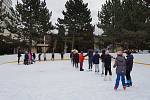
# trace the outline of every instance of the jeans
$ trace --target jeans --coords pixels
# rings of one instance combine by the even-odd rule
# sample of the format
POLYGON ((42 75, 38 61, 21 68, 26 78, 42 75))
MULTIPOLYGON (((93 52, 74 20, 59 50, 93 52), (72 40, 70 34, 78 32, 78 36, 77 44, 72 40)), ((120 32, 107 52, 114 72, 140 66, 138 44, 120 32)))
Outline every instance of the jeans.
POLYGON ((119 74, 117 74, 116 82, 115 87, 118 88, 120 80, 121 78, 122 84, 124 87, 125 85, 125 74, 121 73, 119 74))

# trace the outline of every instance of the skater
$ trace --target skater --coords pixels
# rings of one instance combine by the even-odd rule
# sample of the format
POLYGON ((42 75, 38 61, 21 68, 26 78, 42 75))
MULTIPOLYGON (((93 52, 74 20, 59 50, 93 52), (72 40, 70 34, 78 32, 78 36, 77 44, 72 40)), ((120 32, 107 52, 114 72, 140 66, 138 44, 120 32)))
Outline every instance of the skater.
POLYGON ((73 51, 72 49, 70 55, 71 63, 73 63, 73 51))
POLYGON ((95 72, 97 72, 98 74, 99 70, 99 64, 100 54, 99 56, 98 51, 96 51, 93 57, 93 64, 95 64, 95 72))
POLYGON ((104 67, 105 69, 104 64, 104 60, 105 54, 105 50, 102 50, 101 58, 102 66, 102 72, 101 74, 103 77, 104 73, 104 67))
POLYGON ((55 57, 54 51, 52 52, 52 56, 51 60, 54 61, 54 57, 55 57))
POLYGON ((107 74, 109 71, 109 80, 111 81, 112 72, 111 69, 111 58, 112 58, 110 54, 109 55, 109 51, 106 51, 104 58, 104 63, 105 71, 105 75, 104 80, 107 81, 107 74))
POLYGON ((41 60, 41 55, 43 54, 39 53, 38 57, 39 63, 41 60))
POLYGON ((33 64, 32 59, 32 54, 30 50, 28 54, 29 60, 29 64, 33 64))
POLYGON ((79 59, 79 55, 77 50, 76 49, 74 56, 74 58, 75 68, 78 68, 79 59))
POLYGON ((84 57, 82 50, 79 56, 80 67, 80 71, 84 71, 83 66, 84 59, 85 55, 84 57))
POLYGON ((29 52, 25 51, 24 60, 24 65, 28 65, 29 64, 29 60, 28 53, 29 52))
POLYGON ((88 53, 86 56, 88 56, 89 69, 89 71, 92 71, 93 62, 92 61, 93 55, 93 51, 94 50, 90 49, 89 48, 88 53))
POLYGON ((75 49, 73 50, 72 61, 73 67, 75 67, 75 56, 76 50, 75 49))
POLYGON ((35 58, 36 60, 36 54, 34 53, 32 55, 34 64, 36 62, 35 58))
POLYGON ((18 52, 18 64, 20 64, 20 59, 22 55, 21 54, 21 49, 19 49, 18 52))
POLYGON ((114 90, 118 90, 117 89, 119 85, 120 78, 121 78, 122 84, 123 85, 123 89, 126 90, 125 78, 126 68, 126 64, 125 57, 123 57, 123 52, 122 51, 118 51, 117 53, 117 57, 115 61, 115 63, 113 67, 116 68, 116 72, 117 76, 115 85, 114 90))
POLYGON ((64 52, 61 52, 61 60, 65 59, 64 58, 64 52))
POLYGON ((132 81, 130 73, 131 73, 133 66, 133 60, 134 58, 130 51, 127 51, 126 54, 127 54, 126 59, 126 79, 127 81, 126 86, 128 87, 132 86, 132 81))
POLYGON ((46 58, 46 53, 43 54, 44 61, 48 60, 46 58))

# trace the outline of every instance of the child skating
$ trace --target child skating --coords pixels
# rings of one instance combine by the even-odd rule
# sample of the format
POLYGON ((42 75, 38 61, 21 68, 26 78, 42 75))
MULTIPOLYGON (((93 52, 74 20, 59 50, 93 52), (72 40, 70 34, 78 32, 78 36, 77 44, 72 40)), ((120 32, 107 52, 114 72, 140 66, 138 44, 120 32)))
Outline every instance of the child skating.
POLYGON ((126 68, 126 63, 125 59, 123 55, 123 52, 122 51, 118 51, 117 54, 117 55, 114 66, 112 67, 116 68, 116 72, 117 76, 116 81, 114 88, 114 90, 117 90, 118 89, 120 80, 122 81, 122 85, 124 90, 126 90, 125 78, 126 68))

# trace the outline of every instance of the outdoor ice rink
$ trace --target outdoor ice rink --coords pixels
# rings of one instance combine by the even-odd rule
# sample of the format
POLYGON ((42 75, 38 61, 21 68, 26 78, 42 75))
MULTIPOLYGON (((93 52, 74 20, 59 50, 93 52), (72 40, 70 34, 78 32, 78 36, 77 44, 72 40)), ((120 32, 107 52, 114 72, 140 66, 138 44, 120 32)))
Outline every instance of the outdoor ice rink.
MULTIPOLYGON (((17 55, 4 56, 0 56, 0 100, 150 100, 150 55, 148 54, 136 54, 135 56, 134 54, 135 60, 134 67, 132 73, 133 86, 129 88, 125 91, 122 88, 121 83, 118 90, 114 92, 113 87, 114 87, 116 74, 115 73, 115 69, 112 68, 113 74, 112 81, 104 81, 103 76, 102 78, 100 74, 95 74, 94 70, 91 72, 87 71, 88 65, 87 61, 84 62, 84 67, 85 71, 81 72, 77 69, 73 68, 69 60, 62 60, 64 61, 56 60, 57 61, 36 62, 36 64, 34 64, 27 66, 23 65, 19 65, 15 62, 17 58, 17 55), (143 64, 137 64, 140 63, 145 63, 145 65, 143 64)), ((57 55, 57 58, 59 58, 59 55, 57 55)), ((101 69, 101 65, 100 63, 100 67, 101 69)), ((49 56, 50 58, 50 55, 46 55, 49 56)), ((112 64, 113 66, 113 61, 112 64)))

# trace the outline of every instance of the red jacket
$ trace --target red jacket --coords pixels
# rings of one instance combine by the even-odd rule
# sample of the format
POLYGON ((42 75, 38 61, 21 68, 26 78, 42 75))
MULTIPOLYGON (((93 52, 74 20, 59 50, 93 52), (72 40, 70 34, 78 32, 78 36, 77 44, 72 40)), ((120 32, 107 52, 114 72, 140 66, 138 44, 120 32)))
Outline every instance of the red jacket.
POLYGON ((79 59, 80 62, 83 62, 84 61, 84 57, 83 54, 80 54, 79 59))

